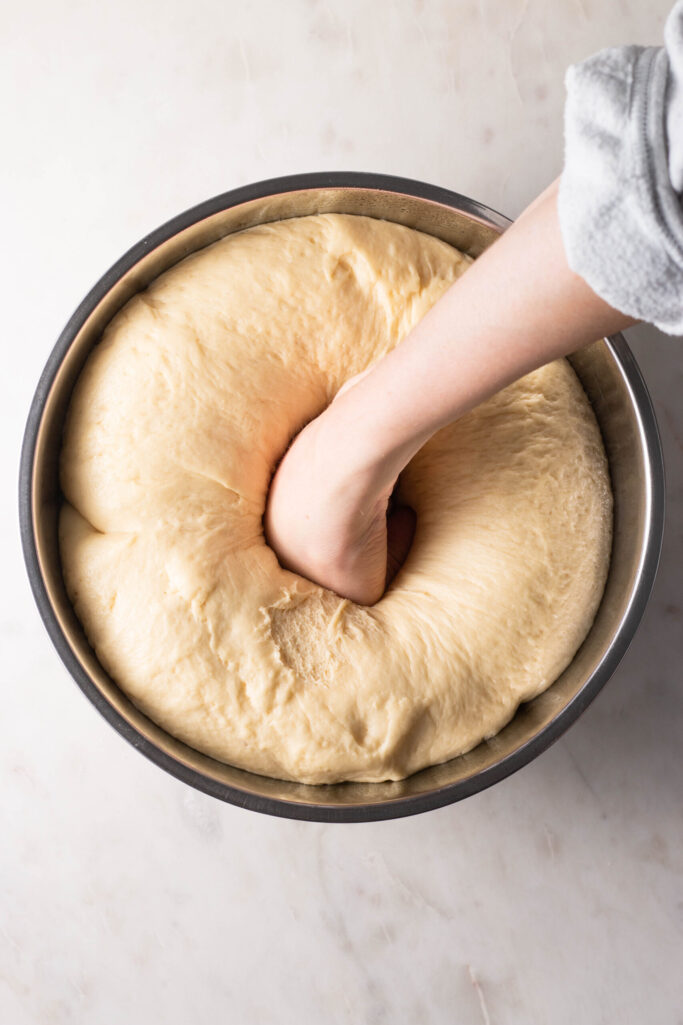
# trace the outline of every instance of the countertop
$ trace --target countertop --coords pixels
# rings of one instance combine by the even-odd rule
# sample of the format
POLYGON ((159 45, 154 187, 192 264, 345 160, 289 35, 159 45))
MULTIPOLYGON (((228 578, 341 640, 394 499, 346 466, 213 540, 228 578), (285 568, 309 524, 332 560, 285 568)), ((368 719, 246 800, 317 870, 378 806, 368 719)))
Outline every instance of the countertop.
POLYGON ((643 625, 612 681, 569 733, 523 771, 457 806, 394 822, 345 826, 279 821, 220 804, 169 777, 134 751, 99 717, 61 667, 32 602, 19 546, 16 504, 18 457, 24 421, 38 376, 61 327, 92 283, 128 247, 165 219, 209 196, 247 182, 296 171, 346 169, 394 173, 450 187, 513 216, 562 168, 563 69, 606 44, 659 42, 669 0, 554 0, 279 2, 24 2, 3 11, 3 234, 0 256, 3 282, 2 467, 2 713, 0 720, 0 1021, 5 1025, 182 1025, 214 1022, 385 1023, 674 1025, 683 1021, 683 864, 681 559, 683 544, 683 345, 647 327, 628 334, 655 402, 669 475, 667 525, 661 568, 643 625))

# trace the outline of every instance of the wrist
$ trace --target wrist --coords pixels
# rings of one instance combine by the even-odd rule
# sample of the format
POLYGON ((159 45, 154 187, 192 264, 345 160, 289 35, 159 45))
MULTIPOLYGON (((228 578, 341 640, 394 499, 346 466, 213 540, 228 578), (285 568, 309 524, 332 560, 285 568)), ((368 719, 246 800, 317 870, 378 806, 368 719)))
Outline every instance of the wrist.
POLYGON ((406 419, 399 416, 402 404, 392 396, 388 399, 383 389, 377 389, 373 380, 373 372, 335 398, 333 402, 319 417, 320 440, 326 459, 335 476, 345 479, 356 490, 372 497, 386 490, 391 491, 400 472, 433 432, 415 431, 406 419))

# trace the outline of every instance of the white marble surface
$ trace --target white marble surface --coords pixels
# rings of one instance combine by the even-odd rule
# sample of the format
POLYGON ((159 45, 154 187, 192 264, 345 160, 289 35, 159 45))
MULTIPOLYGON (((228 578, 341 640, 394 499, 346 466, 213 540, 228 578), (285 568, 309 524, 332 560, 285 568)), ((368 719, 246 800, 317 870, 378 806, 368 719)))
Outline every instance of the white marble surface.
POLYGON ((668 526, 663 562, 649 610, 632 648, 603 694, 565 738, 519 774, 469 801, 418 818, 370 825, 329 826, 278 821, 222 805, 174 781, 126 745, 94 711, 62 669, 33 607, 19 550, 15 495, 19 444, 30 397, 45 359, 67 316, 100 273, 145 232, 198 200, 245 182, 294 171, 341 168, 399 173, 452 187, 513 215, 560 169, 563 68, 605 44, 658 41, 669 0, 554 0, 267 2, 27 0, 3 9, 2 279, 3 283, 2 468, 2 703, 0 751, 0 1022, 4 1025, 260 1022, 502 1025, 682 1023, 683 892, 681 623, 683 347, 645 328, 630 335, 657 406, 668 466, 668 526))

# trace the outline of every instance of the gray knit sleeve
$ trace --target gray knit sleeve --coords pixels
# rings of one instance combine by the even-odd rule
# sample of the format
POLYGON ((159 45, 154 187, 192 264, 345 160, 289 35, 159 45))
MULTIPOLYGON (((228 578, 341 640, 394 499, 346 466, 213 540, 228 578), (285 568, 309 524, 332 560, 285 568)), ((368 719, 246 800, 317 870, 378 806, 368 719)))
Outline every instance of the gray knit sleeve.
POLYGON ((666 23, 664 48, 623 47, 605 50, 568 70, 565 115, 565 164, 559 190, 559 218, 569 264, 606 302, 632 317, 649 321, 671 334, 683 334, 683 0, 677 1, 666 23))

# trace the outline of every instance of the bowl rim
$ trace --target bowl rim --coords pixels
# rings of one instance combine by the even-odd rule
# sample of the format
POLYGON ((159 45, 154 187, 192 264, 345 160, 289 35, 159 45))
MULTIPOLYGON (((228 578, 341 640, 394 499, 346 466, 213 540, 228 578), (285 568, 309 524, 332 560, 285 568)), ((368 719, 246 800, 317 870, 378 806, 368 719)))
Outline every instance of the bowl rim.
POLYGON ((115 283, 148 253, 188 227, 223 210, 276 194, 317 189, 362 189, 398 193, 455 208, 488 225, 504 230, 512 221, 500 213, 454 191, 412 179, 376 173, 343 171, 339 172, 311 172, 267 179, 224 192, 185 210, 146 235, 111 266, 84 297, 62 330, 47 360, 32 399, 22 443, 19 478, 19 511, 21 542, 31 589, 45 628, 64 666, 88 699, 113 728, 147 758, 174 777, 204 793, 234 805, 278 817, 322 822, 364 822, 397 818, 429 811, 471 796, 518 771, 544 751, 572 725, 610 678, 630 645, 650 597, 660 557, 664 524, 665 484, 663 454, 653 404, 635 358, 621 334, 604 339, 622 373, 638 418, 649 471, 645 538, 638 574, 632 589, 629 605, 612 643, 579 692, 540 732, 492 765, 466 778, 419 794, 348 806, 320 801, 312 804, 262 796, 211 778, 176 760, 135 729, 109 702, 78 661, 59 624, 47 592, 40 567, 34 530, 33 482, 36 443, 46 400, 64 358, 79 330, 115 283))

